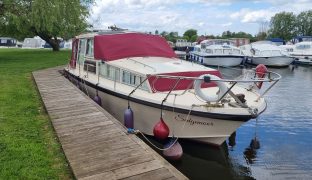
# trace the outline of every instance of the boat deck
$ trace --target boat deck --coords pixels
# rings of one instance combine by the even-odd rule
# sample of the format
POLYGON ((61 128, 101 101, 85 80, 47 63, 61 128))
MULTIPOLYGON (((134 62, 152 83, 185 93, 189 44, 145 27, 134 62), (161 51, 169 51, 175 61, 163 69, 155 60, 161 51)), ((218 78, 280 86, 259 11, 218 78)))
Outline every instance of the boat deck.
POLYGON ((113 117, 84 94, 70 82, 58 71, 64 67, 57 67, 33 72, 33 75, 47 112, 51 120, 57 135, 70 166, 76 179, 171 179, 187 179, 183 174, 176 169, 135 135, 127 134, 125 128, 113 117))

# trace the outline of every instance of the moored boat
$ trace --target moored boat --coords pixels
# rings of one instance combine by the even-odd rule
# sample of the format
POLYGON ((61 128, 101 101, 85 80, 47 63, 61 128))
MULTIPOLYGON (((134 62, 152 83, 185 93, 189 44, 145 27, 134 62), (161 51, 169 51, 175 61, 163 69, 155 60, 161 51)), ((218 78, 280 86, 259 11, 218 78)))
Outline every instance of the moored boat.
POLYGON ((194 140, 217 145, 221 144, 243 123, 260 115, 266 108, 266 101, 257 90, 264 83, 274 82, 265 86, 269 90, 281 77, 277 74, 269 71, 263 66, 255 70, 247 71, 247 75, 244 80, 230 80, 222 79, 221 73, 217 70, 187 61, 180 60, 162 37, 148 34, 126 31, 101 31, 77 36, 73 41, 72 55, 69 65, 65 70, 71 80, 87 91, 88 95, 93 96, 98 95, 102 99, 101 103, 103 107, 120 121, 124 121, 124 110, 131 107, 134 117, 134 128, 148 135, 154 135, 154 127, 162 118, 170 130, 169 136, 194 140), (250 86, 239 86, 240 83, 250 83, 250 86))
POLYGON ((193 50, 190 54, 192 60, 200 63, 205 65, 216 66, 237 66, 241 64, 245 56, 244 55, 240 49, 234 46, 234 42, 229 40, 219 39, 215 39, 211 40, 205 40, 200 43, 200 45, 196 45, 193 50))
POLYGON ((289 54, 287 51, 267 41, 260 41, 254 43, 248 44, 240 47, 240 48, 248 58, 247 61, 248 63, 256 65, 263 64, 267 66, 277 67, 281 67, 290 65, 294 60, 289 54))
POLYGON ((290 55, 295 58, 295 63, 300 64, 312 65, 312 42, 306 41, 308 42, 300 42, 294 45, 293 52, 290 52, 290 55))

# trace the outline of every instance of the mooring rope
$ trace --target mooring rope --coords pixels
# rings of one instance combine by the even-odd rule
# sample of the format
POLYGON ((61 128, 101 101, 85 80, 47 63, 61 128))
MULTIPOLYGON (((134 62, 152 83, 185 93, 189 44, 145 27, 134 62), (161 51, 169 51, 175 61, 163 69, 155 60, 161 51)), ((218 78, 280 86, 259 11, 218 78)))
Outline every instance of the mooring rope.
POLYGON ((81 79, 82 79, 84 87, 88 97, 90 97, 88 91, 87 87, 86 86, 86 81, 83 79, 87 77, 85 74, 81 79))

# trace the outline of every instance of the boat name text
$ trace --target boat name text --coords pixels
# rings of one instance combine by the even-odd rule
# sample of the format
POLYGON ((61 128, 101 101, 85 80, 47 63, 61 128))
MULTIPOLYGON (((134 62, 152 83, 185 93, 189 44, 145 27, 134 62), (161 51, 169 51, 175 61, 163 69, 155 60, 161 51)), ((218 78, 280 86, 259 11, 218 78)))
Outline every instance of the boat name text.
POLYGON ((209 122, 195 121, 190 118, 186 120, 186 118, 180 115, 176 115, 178 116, 175 116, 175 120, 180 121, 185 121, 189 123, 191 125, 195 125, 193 124, 197 125, 200 125, 213 126, 213 122, 209 122))

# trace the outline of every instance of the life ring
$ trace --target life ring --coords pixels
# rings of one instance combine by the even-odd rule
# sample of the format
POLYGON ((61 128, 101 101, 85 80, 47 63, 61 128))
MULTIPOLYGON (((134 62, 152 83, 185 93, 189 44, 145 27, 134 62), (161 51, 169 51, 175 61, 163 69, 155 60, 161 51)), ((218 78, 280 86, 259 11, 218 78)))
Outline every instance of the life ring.
POLYGON ((202 84, 204 80, 201 80, 205 77, 210 77, 210 80, 218 80, 222 79, 217 76, 209 74, 205 74, 198 77, 200 78, 194 81, 194 86, 195 94, 205 101, 208 102, 216 102, 227 92, 228 88, 224 82, 220 81, 216 81, 213 83, 216 83, 220 90, 218 94, 213 95, 209 95, 204 93, 201 87, 201 83, 202 84))

